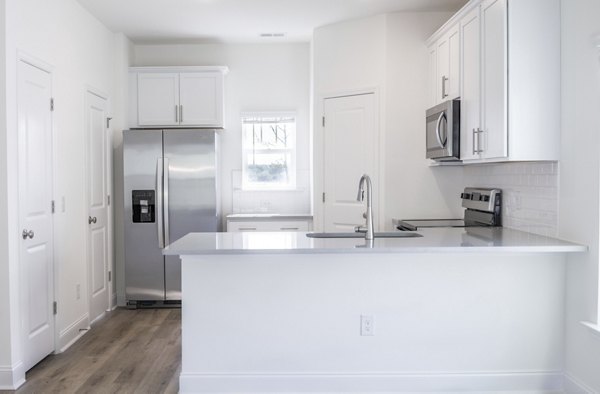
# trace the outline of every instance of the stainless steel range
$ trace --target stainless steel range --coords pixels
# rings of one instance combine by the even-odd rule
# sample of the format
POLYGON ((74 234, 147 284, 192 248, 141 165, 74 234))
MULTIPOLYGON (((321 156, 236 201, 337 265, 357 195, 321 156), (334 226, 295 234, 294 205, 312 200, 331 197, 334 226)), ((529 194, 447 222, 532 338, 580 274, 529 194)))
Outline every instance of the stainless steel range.
POLYGON ((393 219, 394 224, 398 230, 409 231, 416 231, 423 228, 442 227, 484 227, 501 226, 501 208, 502 190, 493 188, 479 188, 467 187, 460 196, 462 203, 462 207, 466 208, 463 219, 393 219))

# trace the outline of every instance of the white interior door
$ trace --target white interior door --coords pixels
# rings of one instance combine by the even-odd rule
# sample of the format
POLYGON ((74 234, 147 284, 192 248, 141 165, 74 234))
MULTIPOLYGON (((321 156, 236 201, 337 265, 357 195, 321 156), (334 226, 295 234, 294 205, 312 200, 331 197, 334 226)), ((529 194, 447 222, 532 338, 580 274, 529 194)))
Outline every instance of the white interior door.
POLYGON ((354 227, 366 223, 362 215, 366 211, 365 202, 357 202, 358 183, 362 175, 366 173, 371 177, 373 184, 373 210, 375 229, 379 226, 377 205, 379 184, 377 154, 379 143, 375 106, 375 94, 366 94, 324 99, 324 106, 325 125, 324 130, 324 202, 323 223, 325 231, 353 231, 354 227))
POLYGON ((88 290, 90 314, 90 320, 94 321, 103 315, 109 308, 109 301, 110 293, 108 283, 109 260, 108 255, 108 246, 109 240, 108 219, 107 136, 107 100, 91 92, 87 92, 86 108, 87 114, 86 130, 87 134, 87 177, 88 225, 88 290))
POLYGON ((54 350, 55 321, 53 312, 54 288, 52 199, 53 191, 52 148, 51 85, 51 74, 24 62, 20 62, 18 80, 18 177, 20 240, 20 301, 23 354, 25 369, 28 370, 54 350))

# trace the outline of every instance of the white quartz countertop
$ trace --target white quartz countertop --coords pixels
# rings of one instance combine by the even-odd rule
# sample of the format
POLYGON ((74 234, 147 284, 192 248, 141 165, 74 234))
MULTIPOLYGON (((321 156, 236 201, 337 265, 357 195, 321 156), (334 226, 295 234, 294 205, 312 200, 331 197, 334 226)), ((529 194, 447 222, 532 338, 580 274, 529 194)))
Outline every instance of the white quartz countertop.
POLYGON ((550 253, 585 252, 588 248, 583 245, 557 239, 505 228, 489 228, 473 227, 471 228, 431 228, 418 231, 423 236, 415 238, 376 238, 371 245, 361 238, 340 239, 308 238, 305 232, 241 232, 219 233, 191 233, 176 241, 163 250, 165 255, 256 254, 308 254, 341 253, 469 253, 477 252, 550 253))

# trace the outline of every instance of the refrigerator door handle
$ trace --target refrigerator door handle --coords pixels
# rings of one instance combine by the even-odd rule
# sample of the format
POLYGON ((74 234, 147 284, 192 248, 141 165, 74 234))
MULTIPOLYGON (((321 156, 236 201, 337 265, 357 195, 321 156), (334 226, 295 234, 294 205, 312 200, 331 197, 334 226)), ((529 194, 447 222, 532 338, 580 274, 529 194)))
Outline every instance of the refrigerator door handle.
POLYGON ((163 162, 163 188, 164 186, 163 195, 163 199, 164 207, 163 211, 164 219, 164 245, 166 246, 170 245, 170 238, 169 215, 169 159, 164 157, 163 162))
POLYGON ((163 163, 163 159, 158 157, 156 167, 156 211, 157 225, 158 241, 158 245, 161 249, 165 247, 164 239, 163 224, 163 163))

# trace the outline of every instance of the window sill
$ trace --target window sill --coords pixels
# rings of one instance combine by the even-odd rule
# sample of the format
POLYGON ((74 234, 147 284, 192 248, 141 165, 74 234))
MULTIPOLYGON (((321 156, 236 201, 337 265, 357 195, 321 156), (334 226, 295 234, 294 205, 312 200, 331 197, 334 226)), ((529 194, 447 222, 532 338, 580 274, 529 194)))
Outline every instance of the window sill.
POLYGON ((240 188, 237 190, 239 190, 243 192, 298 192, 303 190, 304 189, 296 188, 240 188))
POLYGON ((260 191, 269 192, 303 192, 307 188, 297 184, 293 186, 266 187, 262 186, 248 185, 245 186, 239 185, 233 188, 234 191, 251 192, 262 192, 260 191))
POLYGON ((589 329, 591 333, 599 338, 600 338, 600 325, 591 322, 585 321, 581 321, 580 323, 584 326, 589 329))

